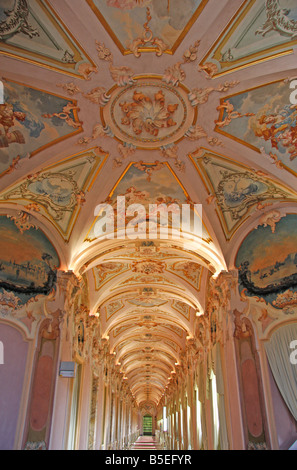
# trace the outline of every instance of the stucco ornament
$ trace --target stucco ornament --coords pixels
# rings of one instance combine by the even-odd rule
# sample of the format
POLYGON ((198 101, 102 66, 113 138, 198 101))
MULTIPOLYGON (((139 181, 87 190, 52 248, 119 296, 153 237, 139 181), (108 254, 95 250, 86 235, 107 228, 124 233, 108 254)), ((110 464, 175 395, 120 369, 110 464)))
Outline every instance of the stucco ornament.
POLYGON ((138 135, 145 131, 153 136, 158 136, 160 129, 175 126, 176 122, 174 121, 173 116, 179 105, 177 104, 166 103, 164 94, 160 89, 152 98, 147 94, 135 91, 133 97, 133 102, 121 102, 120 106, 124 115, 122 119, 122 124, 126 126, 132 126, 134 133, 138 135))
POLYGON ((147 20, 143 26, 144 29, 141 37, 135 38, 129 46, 130 51, 134 54, 135 57, 139 58, 141 55, 141 50, 145 45, 151 44, 154 48, 158 57, 162 55, 168 48, 168 46, 162 39, 153 36, 153 33, 149 26, 149 23, 152 18, 148 7, 146 12, 147 20))
POLYGON ((165 264, 161 262, 156 261, 144 260, 145 261, 140 261, 132 263, 132 271, 134 272, 147 274, 148 275, 154 273, 163 273, 165 268, 165 264))

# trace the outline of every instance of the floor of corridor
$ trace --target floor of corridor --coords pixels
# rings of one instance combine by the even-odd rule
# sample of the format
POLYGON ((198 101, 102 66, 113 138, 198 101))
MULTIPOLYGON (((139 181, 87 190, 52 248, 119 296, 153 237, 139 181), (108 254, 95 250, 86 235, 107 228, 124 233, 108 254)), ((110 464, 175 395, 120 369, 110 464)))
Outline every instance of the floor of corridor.
POLYGON ((134 444, 132 445, 131 450, 157 450, 159 449, 158 444, 154 436, 140 436, 134 444))

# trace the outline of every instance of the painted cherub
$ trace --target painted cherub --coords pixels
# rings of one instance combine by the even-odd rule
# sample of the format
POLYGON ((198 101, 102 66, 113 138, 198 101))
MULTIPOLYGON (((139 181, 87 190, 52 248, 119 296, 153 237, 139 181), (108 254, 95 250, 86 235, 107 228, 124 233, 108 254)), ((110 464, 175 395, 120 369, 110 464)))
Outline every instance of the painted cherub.
POLYGON ((15 120, 22 122, 24 122, 26 118, 26 114, 22 112, 18 111, 14 111, 13 106, 14 105, 7 103, 3 103, 5 104, 0 104, 0 135, 3 135, 4 130, 4 134, 9 142, 10 142, 14 141, 12 133, 10 131, 11 128, 15 126, 15 120), (1 128, 1 126, 3 130, 2 132, 1 128))

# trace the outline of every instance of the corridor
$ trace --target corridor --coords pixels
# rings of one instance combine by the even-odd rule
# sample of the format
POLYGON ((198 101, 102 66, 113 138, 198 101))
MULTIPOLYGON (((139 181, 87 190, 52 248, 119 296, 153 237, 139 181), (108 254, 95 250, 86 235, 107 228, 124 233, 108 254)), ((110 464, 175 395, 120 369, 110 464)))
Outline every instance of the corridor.
POLYGON ((67 450, 130 451, 136 460, 138 450, 166 451, 227 450, 289 449, 297 440, 297 138, 297 0, 0 0, 0 450, 67 450))

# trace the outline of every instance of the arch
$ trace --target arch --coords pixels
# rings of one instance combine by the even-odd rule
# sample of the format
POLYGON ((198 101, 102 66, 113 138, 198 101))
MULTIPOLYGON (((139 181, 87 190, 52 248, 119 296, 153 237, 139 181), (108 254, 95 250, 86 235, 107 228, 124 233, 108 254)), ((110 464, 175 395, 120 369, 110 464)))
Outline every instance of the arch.
MULTIPOLYGON (((57 236, 57 232, 56 230, 43 215, 34 212, 29 214, 30 216, 30 223, 46 237, 49 242, 54 248, 57 253, 59 260, 59 268, 66 271, 68 270, 69 260, 66 259, 64 245, 61 236, 57 236)), ((4 203, 1 203, 0 208, 0 216, 9 217, 13 219, 16 218, 16 224, 19 217, 20 217, 20 213, 23 209, 22 205, 19 209, 14 209, 4 203)))
POLYGON ((16 310, 21 305, 26 304, 30 299, 35 298, 39 295, 49 295, 53 290, 56 284, 57 278, 57 272, 61 264, 60 258, 56 249, 42 229, 35 226, 26 217, 21 222, 17 216, 6 215, 1 214, 0 217, 0 241, 1 257, 0 261, 1 265, 0 288, 6 292, 8 291, 11 298, 11 303, 16 310))
POLYGON ((0 327, 2 323, 3 324, 6 324, 19 331, 19 332, 22 336, 25 342, 26 341, 32 341, 32 337, 30 337, 30 333, 29 330, 23 323, 15 321, 14 319, 9 317, 4 317, 6 318, 0 318, 0 327))
POLYGON ((249 235, 260 226, 266 224, 269 228, 269 223, 275 224, 288 214, 297 214, 297 208, 288 203, 283 203, 281 204, 275 204, 273 207, 273 213, 275 210, 276 214, 275 215, 271 214, 271 218, 268 217, 271 211, 267 210, 265 217, 260 213, 249 219, 245 221, 240 230, 237 231, 232 240, 231 248, 226 259, 227 264, 229 270, 236 269, 236 260, 239 250, 241 246, 249 235))

